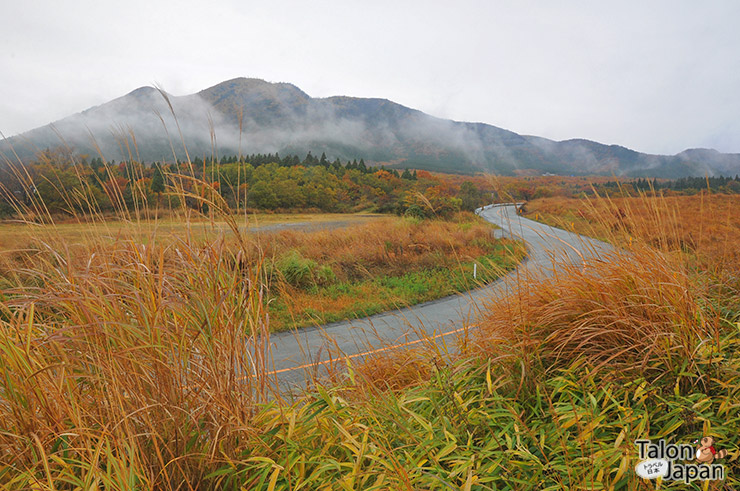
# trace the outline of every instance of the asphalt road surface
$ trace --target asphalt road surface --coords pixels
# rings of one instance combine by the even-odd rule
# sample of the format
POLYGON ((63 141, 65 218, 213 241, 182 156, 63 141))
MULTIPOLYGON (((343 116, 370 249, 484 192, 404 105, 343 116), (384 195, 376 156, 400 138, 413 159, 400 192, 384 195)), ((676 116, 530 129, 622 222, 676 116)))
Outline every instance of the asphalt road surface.
POLYGON ((567 262, 579 263, 585 259, 612 250, 610 245, 560 229, 555 228, 524 218, 517 214, 517 204, 490 205, 476 211, 481 217, 502 228, 496 231, 497 235, 523 240, 527 245, 528 258, 514 271, 488 285, 468 292, 413 306, 360 319, 338 322, 322 326, 272 334, 271 339, 272 372, 282 392, 305 388, 309 382, 325 375, 328 366, 343 366, 347 359, 354 361, 379 351, 399 349, 425 342, 433 342, 454 349, 455 337, 462 334, 473 324, 485 301, 495 296, 510 294, 531 275, 551 275, 567 262))

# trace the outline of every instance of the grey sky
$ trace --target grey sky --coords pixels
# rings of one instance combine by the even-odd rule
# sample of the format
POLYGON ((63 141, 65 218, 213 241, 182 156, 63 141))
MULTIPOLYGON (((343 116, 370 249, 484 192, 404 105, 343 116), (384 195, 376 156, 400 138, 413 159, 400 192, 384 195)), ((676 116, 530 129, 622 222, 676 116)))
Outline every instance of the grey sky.
POLYGON ((485 122, 521 133, 557 139, 586 138, 654 153, 676 153, 686 148, 711 147, 726 152, 740 152, 740 1, 593 2, 547 1, 333 1, 290 2, 280 1, 116 1, 0 0, 0 130, 8 137, 116 98, 138 87, 157 83, 176 96, 192 93, 233 77, 244 76, 293 83, 314 97, 337 95, 386 98, 442 118, 485 122))

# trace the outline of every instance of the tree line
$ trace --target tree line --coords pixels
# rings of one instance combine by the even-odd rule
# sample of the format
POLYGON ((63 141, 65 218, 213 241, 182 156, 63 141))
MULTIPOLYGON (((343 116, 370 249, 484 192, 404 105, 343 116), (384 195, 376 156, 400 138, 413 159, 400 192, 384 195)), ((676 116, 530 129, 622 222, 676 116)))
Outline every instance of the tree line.
POLYGON ((712 177, 687 177, 669 180, 663 179, 652 179, 640 178, 629 183, 610 181, 600 185, 607 189, 613 189, 624 188, 627 184, 637 191, 654 191, 666 190, 680 194, 694 194, 704 190, 715 192, 731 194, 736 194, 740 193, 740 175, 733 177, 718 176, 712 177))
POLYGON ((462 209, 472 210, 483 204, 484 192, 471 182, 451 183, 424 171, 367 166, 363 159, 342 162, 338 159, 329 160, 325 154, 317 157, 310 152, 302 159, 296 155, 260 154, 214 158, 195 158, 189 161, 143 163, 135 161, 116 162, 76 155, 65 149, 46 149, 30 164, 9 165, 0 170, 0 217, 6 218, 18 213, 19 208, 31 209, 42 203, 45 210, 54 215, 114 212, 118 210, 150 209, 183 206, 204 210, 216 195, 233 210, 316 210, 324 212, 346 212, 367 211, 425 216, 448 215, 462 209))

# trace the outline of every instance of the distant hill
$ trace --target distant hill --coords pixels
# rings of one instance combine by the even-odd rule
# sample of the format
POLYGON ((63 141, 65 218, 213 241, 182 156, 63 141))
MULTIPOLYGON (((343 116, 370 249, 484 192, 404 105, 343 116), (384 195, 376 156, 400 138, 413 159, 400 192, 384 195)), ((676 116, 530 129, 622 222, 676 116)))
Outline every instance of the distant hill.
POLYGON ((0 151, 5 158, 12 157, 11 147, 24 160, 32 160, 37 150, 60 145, 60 137, 78 152, 98 156, 100 150, 107 159, 123 160, 131 157, 145 161, 173 160, 173 153, 180 159, 185 157, 180 132, 191 157, 244 153, 325 153, 331 158, 351 159, 363 157, 366 161, 388 165, 458 173, 489 172, 510 174, 520 169, 569 175, 607 174, 653 177, 678 177, 740 173, 740 154, 724 154, 708 149, 691 149, 673 156, 645 154, 615 145, 606 145, 587 140, 554 141, 536 136, 525 136, 487 124, 459 122, 437 118, 388 100, 346 97, 312 98, 291 83, 268 83, 257 79, 237 78, 188 96, 167 96, 177 117, 176 122, 162 93, 153 88, 143 87, 115 100, 0 142, 0 151))

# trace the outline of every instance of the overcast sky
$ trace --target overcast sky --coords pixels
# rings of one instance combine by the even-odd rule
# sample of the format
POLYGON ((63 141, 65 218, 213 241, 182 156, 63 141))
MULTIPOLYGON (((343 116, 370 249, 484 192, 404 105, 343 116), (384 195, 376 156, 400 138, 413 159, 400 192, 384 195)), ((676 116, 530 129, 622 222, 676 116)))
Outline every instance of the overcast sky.
POLYGON ((337 95, 386 98, 442 118, 490 123, 516 132, 556 139, 585 138, 653 153, 676 153, 686 148, 707 147, 740 153, 740 1, 621 1, 615 2, 513 1, 301 1, 118 1, 0 0, 0 131, 11 136, 116 98, 144 85, 158 84, 174 95, 189 94, 238 76, 293 83, 313 97, 337 95))

